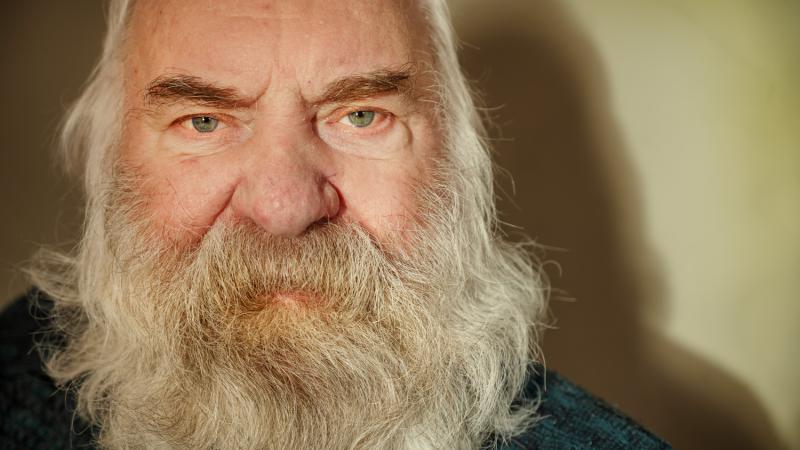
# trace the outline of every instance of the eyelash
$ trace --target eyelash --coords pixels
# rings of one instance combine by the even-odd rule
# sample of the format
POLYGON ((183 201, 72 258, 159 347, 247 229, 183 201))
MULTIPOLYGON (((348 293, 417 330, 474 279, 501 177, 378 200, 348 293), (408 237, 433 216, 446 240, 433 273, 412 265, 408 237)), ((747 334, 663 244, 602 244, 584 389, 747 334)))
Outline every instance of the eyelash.
POLYGON ((214 113, 203 113, 199 114, 193 114, 182 116, 174 121, 171 125, 177 125, 184 128, 188 131, 198 134, 203 134, 192 127, 192 119, 206 117, 211 118, 218 121, 217 128, 213 131, 206 134, 211 134, 218 131, 216 130, 227 128, 228 124, 226 118, 214 113))
POLYGON ((371 112, 375 113, 375 117, 374 122, 367 126, 362 128, 351 125, 347 126, 354 132, 361 134, 367 134, 371 132, 377 132, 377 130, 386 126, 386 122, 392 120, 395 116, 390 112, 380 108, 365 106, 357 106, 346 108, 337 113, 332 115, 334 119, 326 122, 332 125, 338 124, 347 118, 350 114, 361 111, 366 112, 371 112))

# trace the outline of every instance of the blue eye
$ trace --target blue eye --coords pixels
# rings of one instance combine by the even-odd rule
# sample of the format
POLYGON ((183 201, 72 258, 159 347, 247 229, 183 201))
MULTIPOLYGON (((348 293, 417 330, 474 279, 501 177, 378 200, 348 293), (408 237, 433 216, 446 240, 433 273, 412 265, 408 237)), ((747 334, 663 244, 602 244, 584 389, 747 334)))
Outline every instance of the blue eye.
POLYGON ((375 111, 355 111, 350 113, 347 117, 349 122, 354 126, 358 128, 363 128, 368 126, 374 121, 375 117, 375 111))
POLYGON ((197 132, 202 133, 209 133, 214 131, 217 127, 219 123, 218 119, 208 116, 199 116, 191 118, 192 125, 197 132))

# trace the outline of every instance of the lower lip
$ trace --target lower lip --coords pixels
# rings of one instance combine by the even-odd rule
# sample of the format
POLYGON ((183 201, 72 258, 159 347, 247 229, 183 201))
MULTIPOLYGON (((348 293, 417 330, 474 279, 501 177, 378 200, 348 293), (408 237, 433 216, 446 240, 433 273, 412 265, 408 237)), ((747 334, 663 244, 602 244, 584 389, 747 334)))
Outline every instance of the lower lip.
POLYGON ((273 295, 273 299, 278 303, 286 305, 307 305, 312 303, 313 298, 310 294, 302 292, 280 292, 273 295))

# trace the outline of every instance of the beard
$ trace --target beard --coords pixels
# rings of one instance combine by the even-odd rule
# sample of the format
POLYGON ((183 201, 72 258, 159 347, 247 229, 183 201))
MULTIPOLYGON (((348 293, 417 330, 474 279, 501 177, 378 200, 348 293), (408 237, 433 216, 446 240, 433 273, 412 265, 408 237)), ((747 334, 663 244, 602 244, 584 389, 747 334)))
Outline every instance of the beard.
POLYGON ((46 357, 49 374, 75 391, 79 414, 97 429, 97 444, 106 448, 478 448, 492 435, 499 438, 515 435, 530 423, 535 405, 524 402, 511 405, 522 388, 535 344, 534 326, 543 308, 536 278, 519 249, 493 240, 490 255, 466 254, 475 245, 456 224, 453 204, 442 185, 420 190, 421 218, 408 234, 378 241, 357 225, 332 222, 316 225, 297 238, 273 237, 251 223, 215 223, 195 246, 172 245, 155 231, 138 196, 138 181, 123 169, 95 208, 103 213, 90 217, 78 257, 65 262, 68 269, 41 271, 36 282, 55 297, 54 322, 67 342, 46 357))

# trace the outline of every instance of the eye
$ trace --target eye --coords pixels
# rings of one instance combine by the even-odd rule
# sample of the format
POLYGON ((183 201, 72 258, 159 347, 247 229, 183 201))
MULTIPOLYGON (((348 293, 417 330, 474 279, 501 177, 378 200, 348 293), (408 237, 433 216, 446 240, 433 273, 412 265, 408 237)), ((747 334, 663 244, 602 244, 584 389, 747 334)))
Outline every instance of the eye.
POLYGON ((208 133, 212 132, 216 130, 219 124, 219 120, 215 118, 208 116, 197 116, 191 118, 191 122, 192 126, 197 132, 202 133, 208 133))
POLYGON ((374 111, 361 110, 357 111, 353 111, 346 116, 346 120, 353 126, 357 128, 364 128, 369 126, 374 122, 376 113, 374 111))

